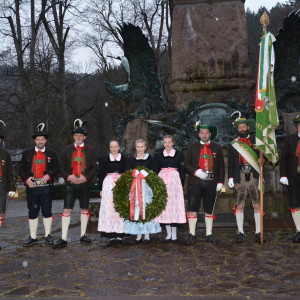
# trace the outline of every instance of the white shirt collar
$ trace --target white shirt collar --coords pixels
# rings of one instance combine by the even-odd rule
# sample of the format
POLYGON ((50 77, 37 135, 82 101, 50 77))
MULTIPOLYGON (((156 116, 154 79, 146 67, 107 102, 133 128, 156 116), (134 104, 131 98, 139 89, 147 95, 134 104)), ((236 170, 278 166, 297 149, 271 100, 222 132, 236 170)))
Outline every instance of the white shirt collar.
POLYGON ((119 152, 118 155, 115 159, 111 153, 109 155, 110 161, 120 161, 121 159, 121 155, 119 152))
POLYGON ((149 157, 149 153, 146 153, 144 157, 142 158, 138 158, 136 155, 136 160, 145 160, 149 157))
POLYGON ((174 157, 176 152, 176 150, 172 148, 168 154, 166 150, 167 149, 164 149, 163 154, 165 157, 170 156, 170 157, 174 157))
POLYGON ((84 147, 84 143, 83 143, 79 145, 78 146, 75 142, 74 145, 75 148, 79 146, 80 147, 84 147))
POLYGON ((35 147, 35 151, 38 152, 38 151, 45 152, 46 148, 45 146, 41 149, 39 149, 36 145, 35 147))
POLYGON ((209 139, 209 141, 205 143, 201 140, 200 139, 200 143, 203 144, 210 144, 211 143, 209 139))

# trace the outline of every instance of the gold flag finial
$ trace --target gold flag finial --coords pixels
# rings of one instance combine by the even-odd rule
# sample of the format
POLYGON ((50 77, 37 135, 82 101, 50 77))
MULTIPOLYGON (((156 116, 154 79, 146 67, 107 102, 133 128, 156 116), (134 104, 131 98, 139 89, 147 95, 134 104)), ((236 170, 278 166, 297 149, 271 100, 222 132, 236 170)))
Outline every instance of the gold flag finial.
POLYGON ((260 22, 263 27, 264 31, 266 31, 266 27, 270 24, 270 19, 267 13, 265 12, 264 12, 261 17, 260 20, 260 22))

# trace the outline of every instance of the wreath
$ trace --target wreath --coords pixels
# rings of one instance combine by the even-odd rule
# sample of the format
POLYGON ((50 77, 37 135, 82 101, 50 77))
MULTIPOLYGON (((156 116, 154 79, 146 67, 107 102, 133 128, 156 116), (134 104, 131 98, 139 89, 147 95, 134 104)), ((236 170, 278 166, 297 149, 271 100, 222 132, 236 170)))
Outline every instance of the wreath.
MULTIPOLYGON (((152 190, 153 195, 152 202, 146 205, 145 210, 145 219, 136 221, 145 223, 150 221, 161 214, 166 207, 167 199, 167 191, 166 186, 163 180, 154 172, 142 166, 137 166, 135 169, 139 170, 137 171, 145 170, 149 175, 145 178, 146 182, 152 190)), ((132 176, 132 168, 123 174, 116 182, 116 184, 113 190, 113 198, 115 211, 118 212, 120 216, 126 220, 130 220, 130 203, 128 195, 129 195, 132 183, 134 178, 132 176)))

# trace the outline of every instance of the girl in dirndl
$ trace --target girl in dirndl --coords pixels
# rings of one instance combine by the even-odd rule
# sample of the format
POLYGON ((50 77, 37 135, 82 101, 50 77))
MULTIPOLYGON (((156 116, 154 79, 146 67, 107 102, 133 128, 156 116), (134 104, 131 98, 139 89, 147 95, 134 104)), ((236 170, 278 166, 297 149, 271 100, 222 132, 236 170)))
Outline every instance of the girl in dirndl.
POLYGON ((119 143, 115 140, 111 140, 109 145, 110 153, 101 160, 99 168, 99 175, 100 193, 101 201, 99 214, 98 229, 101 233, 101 236, 106 237, 110 239, 110 243, 122 243, 122 238, 124 231, 124 219, 120 217, 119 213, 115 211, 114 207, 113 196, 113 192, 112 190, 118 178, 124 173, 125 169, 126 158, 119 153, 120 149, 119 143))
POLYGON ((183 189, 185 173, 184 168, 184 157, 182 152, 178 151, 173 148, 174 144, 174 138, 170 135, 163 136, 163 143, 164 149, 156 154, 153 159, 153 170, 158 173, 158 176, 162 178, 166 184, 168 197, 165 210, 155 219, 156 222, 165 225, 167 234, 166 239, 167 242, 177 241, 177 226, 186 222, 186 218, 183 189))
MULTIPOLYGON (((153 234, 161 232, 161 226, 153 220, 145 223, 133 221, 125 220, 125 224, 124 233, 127 234, 135 234, 137 235, 135 243, 146 242, 150 242, 150 234, 153 234)), ((143 166, 149 169, 151 168, 151 164, 152 158, 150 154, 146 153, 147 148, 146 141, 142 139, 138 139, 135 143, 136 153, 133 157, 127 158, 126 163, 125 169, 127 170, 131 169, 134 170, 138 166, 143 166)), ((145 204, 149 204, 152 200, 153 194, 151 189, 148 184, 145 182, 142 184, 143 190, 142 192, 145 204)))

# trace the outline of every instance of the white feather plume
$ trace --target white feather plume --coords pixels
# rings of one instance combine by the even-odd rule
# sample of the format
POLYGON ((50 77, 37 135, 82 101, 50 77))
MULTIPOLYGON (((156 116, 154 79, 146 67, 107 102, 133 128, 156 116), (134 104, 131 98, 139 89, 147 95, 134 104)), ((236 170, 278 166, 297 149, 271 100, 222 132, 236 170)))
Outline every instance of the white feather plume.
POLYGON ((236 111, 232 113, 231 116, 231 117, 236 114, 238 114, 238 118, 235 119, 232 123, 233 126, 234 124, 237 120, 241 118, 241 112, 240 111, 236 111))
POLYGON ((4 126, 5 128, 6 126, 6 125, 4 121, 0 120, 0 124, 1 122, 4 126))
POLYGON ((83 121, 80 119, 76 119, 74 122, 74 129, 76 129, 78 127, 82 127, 83 121), (78 122, 78 126, 76 126, 76 122, 78 122))
POLYGON ((38 131, 42 131, 42 133, 45 127, 45 123, 41 123, 39 124, 38 124, 36 128, 37 128, 38 131))

